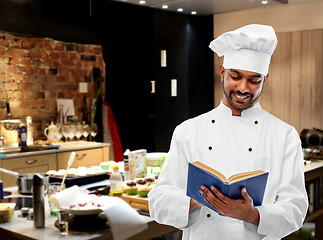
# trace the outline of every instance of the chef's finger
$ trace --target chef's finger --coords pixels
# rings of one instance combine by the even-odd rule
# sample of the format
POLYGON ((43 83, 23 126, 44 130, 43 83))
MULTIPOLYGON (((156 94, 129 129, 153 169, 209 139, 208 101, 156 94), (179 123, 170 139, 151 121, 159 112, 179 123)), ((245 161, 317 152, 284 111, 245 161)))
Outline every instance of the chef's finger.
POLYGON ((248 193, 245 187, 244 186, 241 190, 241 194, 243 198, 246 202, 253 202, 253 200, 248 193))
POLYGON ((202 186, 201 186, 201 188, 200 193, 206 198, 210 199, 214 201, 221 201, 213 194, 214 193, 207 188, 208 187, 202 186))
POLYGON ((211 189, 212 191, 223 203, 228 204, 228 203, 230 199, 225 196, 218 190, 213 186, 211 186, 211 189))
POLYGON ((214 208, 222 215, 223 209, 223 208, 225 204, 222 202, 217 198, 205 198, 204 200, 214 208))

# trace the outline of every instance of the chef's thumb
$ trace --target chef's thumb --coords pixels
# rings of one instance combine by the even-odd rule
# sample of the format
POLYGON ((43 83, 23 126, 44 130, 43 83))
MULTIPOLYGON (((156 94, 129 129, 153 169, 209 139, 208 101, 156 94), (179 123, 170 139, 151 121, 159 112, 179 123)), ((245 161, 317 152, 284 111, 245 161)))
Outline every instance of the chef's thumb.
POLYGON ((241 190, 241 194, 244 200, 250 202, 252 202, 253 201, 251 197, 249 195, 245 187, 244 186, 241 190))

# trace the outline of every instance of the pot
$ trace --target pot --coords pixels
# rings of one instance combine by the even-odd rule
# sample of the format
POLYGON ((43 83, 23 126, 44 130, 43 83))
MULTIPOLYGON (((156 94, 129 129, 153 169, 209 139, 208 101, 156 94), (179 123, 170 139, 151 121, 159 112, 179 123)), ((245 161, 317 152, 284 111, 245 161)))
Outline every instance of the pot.
MULTIPOLYGON (((0 167, 0 171, 8 174, 16 176, 16 183, 18 188, 18 192, 22 194, 32 195, 30 194, 32 194, 33 176, 39 173, 32 173, 20 174, 17 172, 12 171, 1 168, 0 167)), ((49 179, 49 175, 40 173, 42 176, 43 174, 44 184, 45 186, 48 185, 49 179)))

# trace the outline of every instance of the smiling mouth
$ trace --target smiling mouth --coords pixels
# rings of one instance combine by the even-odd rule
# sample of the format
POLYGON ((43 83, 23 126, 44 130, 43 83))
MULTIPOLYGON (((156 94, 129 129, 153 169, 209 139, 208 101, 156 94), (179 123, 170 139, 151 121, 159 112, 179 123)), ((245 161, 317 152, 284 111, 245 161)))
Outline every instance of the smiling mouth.
POLYGON ((250 97, 249 93, 248 95, 240 95, 234 92, 233 91, 234 96, 238 99, 240 100, 244 100, 250 97))

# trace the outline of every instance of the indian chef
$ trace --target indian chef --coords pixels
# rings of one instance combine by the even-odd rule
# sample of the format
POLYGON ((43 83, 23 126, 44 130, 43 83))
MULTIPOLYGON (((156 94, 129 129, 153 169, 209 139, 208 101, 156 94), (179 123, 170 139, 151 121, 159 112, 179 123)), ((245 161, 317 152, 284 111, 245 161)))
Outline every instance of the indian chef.
POLYGON ((257 100, 261 94, 266 80, 271 57, 277 45, 277 38, 274 30, 271 26, 255 24, 251 24, 223 34, 212 41, 209 46, 219 57, 224 57, 220 70, 223 87, 223 98, 218 106, 212 110, 199 116, 185 121, 176 127, 173 134, 169 151, 157 184, 149 194, 149 205, 150 215, 159 223, 173 226, 183 230, 182 238, 186 240, 211 239, 244 239, 248 240, 257 239, 279 239, 297 230, 301 227, 307 212, 308 200, 305 188, 301 143, 297 131, 291 126, 262 109, 257 100), (202 185, 199 194, 203 195, 206 202, 216 209, 220 214, 206 207, 200 203, 186 196, 188 163, 199 161, 223 173, 227 178, 237 173, 258 170, 263 170, 269 173, 262 205, 255 208, 246 188, 241 189, 242 200, 229 199, 214 187, 207 188, 202 185))

